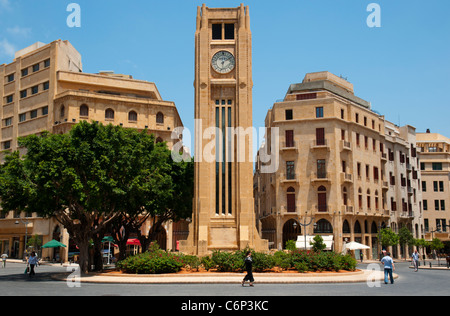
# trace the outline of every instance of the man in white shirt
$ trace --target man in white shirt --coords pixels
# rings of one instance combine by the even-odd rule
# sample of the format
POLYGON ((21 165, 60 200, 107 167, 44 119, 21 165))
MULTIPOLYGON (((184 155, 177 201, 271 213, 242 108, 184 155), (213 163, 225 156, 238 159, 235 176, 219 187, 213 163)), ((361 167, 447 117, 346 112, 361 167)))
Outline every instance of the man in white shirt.
POLYGON ((5 268, 6 266, 6 260, 8 257, 9 256, 5 253, 1 256, 2 258, 2 264, 3 262, 2 267, 5 268))

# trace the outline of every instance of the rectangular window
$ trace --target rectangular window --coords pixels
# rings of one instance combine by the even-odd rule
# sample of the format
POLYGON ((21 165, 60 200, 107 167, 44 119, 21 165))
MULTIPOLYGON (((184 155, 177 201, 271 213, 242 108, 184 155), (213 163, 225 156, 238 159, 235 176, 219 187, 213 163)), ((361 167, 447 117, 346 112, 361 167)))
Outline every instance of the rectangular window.
POLYGON ((439 200, 435 200, 435 210, 438 211, 439 210, 439 206, 440 202, 439 204, 440 201, 439 200))
POLYGON ((5 141, 3 144, 3 149, 6 150, 11 148, 11 141, 5 141))
POLYGON ((36 72, 40 70, 40 65, 38 64, 40 63, 36 64, 32 66, 33 72, 36 72))
POLYGON ((317 128, 316 131, 316 145, 321 146, 326 145, 325 136, 324 128, 317 128))
POLYGON ((28 68, 25 68, 21 70, 21 73, 22 77, 29 75, 28 74, 28 68))
POLYGON ((44 82, 43 85, 43 90, 45 91, 49 89, 49 82, 47 81, 48 82, 44 82))
POLYGON ((323 107, 316 107, 316 118, 322 118, 324 116, 323 107))
POLYGON ((26 121, 26 113, 23 113, 19 115, 19 122, 23 122, 26 121))
POLYGON ((12 103, 13 101, 13 95, 10 95, 6 97, 6 103, 9 104, 7 103, 12 103))
POLYGON ((215 40, 221 40, 222 38, 222 24, 212 24, 212 39, 215 40))
POLYGON ((293 130, 287 130, 285 131, 285 135, 286 141, 285 146, 289 148, 294 147, 294 143, 293 130))
POLYGON ((356 123, 359 123, 359 115, 357 112, 355 115, 355 119, 356 123))
POLYGON ((44 107, 42 109, 42 115, 48 115, 48 106, 44 107))
POLYGON ((289 180, 294 180, 295 178, 295 165, 294 161, 287 161, 286 164, 286 179, 289 180))
POLYGON ((293 118, 293 111, 292 109, 289 109, 285 110, 285 119, 288 120, 292 120, 293 118))
POLYGON ((438 181, 433 181, 433 184, 434 192, 438 192, 438 181))
POLYGON ((225 35, 225 39, 228 40, 233 40, 235 37, 235 25, 233 24, 225 24, 224 27, 225 35))
POLYGON ((14 81, 14 76, 15 78, 14 74, 14 73, 7 76, 7 81, 8 83, 14 81))
POLYGON ((425 170, 425 163, 421 162, 420 164, 420 168, 421 170, 425 170))
POLYGON ((445 211, 445 200, 440 200, 441 210, 441 211, 445 211))
POLYGON ((33 95, 37 94, 39 90, 38 86, 35 86, 31 88, 32 95, 33 95))
POLYGON ((12 125, 12 118, 10 117, 11 118, 6 118, 4 121, 4 126, 7 127, 12 125))
POLYGON ((423 210, 426 211, 428 210, 428 202, 427 204, 428 201, 427 200, 423 200, 423 210))
POLYGON ((22 98, 26 98, 27 96, 27 90, 22 90, 20 93, 20 97, 22 98))
POLYGON ((32 110, 30 113, 30 118, 32 119, 37 117, 37 110, 32 110))
POLYGON ((323 179, 327 178, 326 165, 326 161, 322 159, 318 160, 317 161, 317 176, 319 179, 323 179))
POLYGON ((305 94, 297 94, 296 96, 296 100, 302 100, 315 99, 317 98, 317 94, 315 93, 307 93, 305 94))
POLYGON ((426 181, 422 181, 422 191, 425 192, 427 191, 426 181))
POLYGON ((432 163, 432 170, 439 171, 443 170, 442 169, 442 163, 432 163))
POLYGON ((46 68, 50 67, 50 59, 48 59, 44 61, 44 68, 46 68))
POLYGON ((439 181, 439 190, 440 192, 444 192, 444 182, 443 181, 439 181))

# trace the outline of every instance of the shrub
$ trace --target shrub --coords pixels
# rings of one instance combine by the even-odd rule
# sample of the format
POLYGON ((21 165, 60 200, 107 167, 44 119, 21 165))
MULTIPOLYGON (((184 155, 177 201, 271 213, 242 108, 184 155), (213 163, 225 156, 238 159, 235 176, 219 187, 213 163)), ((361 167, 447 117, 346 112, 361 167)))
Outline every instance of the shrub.
POLYGON ((287 253, 283 251, 278 251, 274 253, 273 258, 273 262, 274 266, 278 267, 282 269, 287 269, 291 268, 291 254, 287 253))
POLYGON ((292 240, 287 240, 285 246, 286 250, 292 251, 296 250, 296 241, 292 240))
POLYGON ((234 272, 242 270, 244 263, 244 257, 241 252, 237 251, 232 253, 230 252, 218 251, 214 251, 211 258, 214 264, 220 272, 234 272))
POLYGON ((308 265, 304 262, 296 262, 295 265, 295 269, 299 272, 303 273, 308 271, 309 270, 308 265))
POLYGON ((185 268, 189 270, 194 270, 192 269, 198 270, 199 266, 201 265, 201 261, 197 256, 191 255, 183 255, 182 257, 182 261, 184 265, 184 269, 185 268))
POLYGON ((133 256, 131 256, 123 260, 118 262, 116 266, 126 273, 143 274, 150 274, 173 273, 178 272, 183 266, 183 262, 180 256, 173 254, 160 250, 152 252, 147 252, 133 256))

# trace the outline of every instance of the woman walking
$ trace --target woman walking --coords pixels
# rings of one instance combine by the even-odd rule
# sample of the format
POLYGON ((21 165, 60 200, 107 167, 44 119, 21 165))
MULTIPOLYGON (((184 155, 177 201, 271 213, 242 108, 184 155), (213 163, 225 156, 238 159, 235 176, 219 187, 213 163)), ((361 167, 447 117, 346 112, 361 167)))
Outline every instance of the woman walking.
POLYGON ((254 277, 253 279, 252 269, 252 265, 253 263, 251 255, 251 251, 249 251, 246 253, 245 264, 245 269, 247 273, 242 282, 242 286, 244 286, 245 282, 248 281, 250 282, 250 286, 253 287, 254 277))
POLYGON ((31 254, 30 259, 29 257, 28 263, 30 267, 29 277, 31 278, 32 277, 36 274, 35 273, 34 269, 37 263, 38 263, 38 259, 35 252, 33 251, 31 254))

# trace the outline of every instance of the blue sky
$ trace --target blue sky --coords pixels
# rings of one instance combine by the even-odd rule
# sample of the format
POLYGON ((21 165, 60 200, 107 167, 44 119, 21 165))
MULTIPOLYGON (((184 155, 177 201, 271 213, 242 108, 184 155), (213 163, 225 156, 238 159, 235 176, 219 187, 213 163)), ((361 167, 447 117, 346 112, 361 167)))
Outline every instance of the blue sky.
MULTIPOLYGON (((243 3, 250 6, 251 28, 253 36, 253 121, 255 127, 263 126, 266 113, 276 100, 283 98, 290 84, 301 82, 306 73, 326 70, 345 77, 354 85, 356 95, 372 103, 372 108, 395 124, 415 126, 418 132, 424 132, 427 128, 450 137, 450 4, 449 0, 281 0, 277 1, 249 0, 243 3), (373 1, 381 7, 381 28, 369 28, 365 22, 368 16, 367 7, 373 1)), ((10 63, 13 58, 13 52, 39 41, 46 43, 59 39, 69 40, 82 55, 84 72, 95 73, 101 70, 113 70, 117 73, 131 74, 134 78, 155 82, 163 98, 175 102, 185 126, 193 132, 194 100, 194 40, 196 8, 204 2, 210 7, 237 7, 243 1, 225 0, 198 1, 194 0, 131 0, 127 1, 107 0, 0 0, 0 63, 10 63), (69 14, 65 9, 73 1, 81 6, 81 28, 69 28, 65 22, 69 14)))

